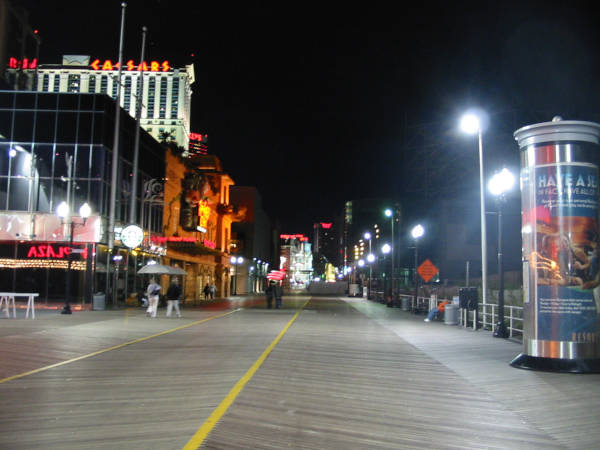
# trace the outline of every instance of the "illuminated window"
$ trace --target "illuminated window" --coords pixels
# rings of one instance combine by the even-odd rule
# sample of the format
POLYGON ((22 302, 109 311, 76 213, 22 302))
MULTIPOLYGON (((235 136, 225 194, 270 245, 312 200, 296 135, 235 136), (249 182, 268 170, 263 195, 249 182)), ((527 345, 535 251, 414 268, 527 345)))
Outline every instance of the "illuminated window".
POLYGON ((103 94, 107 94, 108 86, 108 78, 106 75, 102 75, 101 78, 101 83, 100 92, 103 94))
POLYGON ((48 92, 49 86, 49 76, 48 74, 44 74, 42 80, 42 91, 44 92, 48 92))
POLYGON ((125 110, 129 112, 131 104, 131 87, 132 83, 131 76, 127 76, 125 77, 124 88, 124 94, 123 98, 124 104, 123 106, 125 110))
POLYGON ((156 80, 153 76, 149 80, 148 96, 147 115, 148 118, 154 118, 155 106, 156 80))
POLYGON ((167 79, 166 77, 162 77, 160 83, 160 89, 159 112, 159 118, 163 119, 166 118, 167 91, 167 79))
POLYGON ((68 77, 68 84, 67 91, 70 92, 76 93, 80 91, 80 75, 76 74, 69 74, 68 77))
POLYGON ((95 93, 96 91, 96 76, 94 75, 90 75, 89 78, 89 85, 88 92, 91 93, 95 93))
POLYGON ((54 74, 53 87, 53 92, 57 92, 59 91, 60 83, 60 75, 58 74, 54 74))
POLYGON ((178 113, 178 109, 179 87, 179 81, 180 81, 178 77, 175 77, 173 80, 172 94, 171 107, 171 118, 177 118, 178 113))

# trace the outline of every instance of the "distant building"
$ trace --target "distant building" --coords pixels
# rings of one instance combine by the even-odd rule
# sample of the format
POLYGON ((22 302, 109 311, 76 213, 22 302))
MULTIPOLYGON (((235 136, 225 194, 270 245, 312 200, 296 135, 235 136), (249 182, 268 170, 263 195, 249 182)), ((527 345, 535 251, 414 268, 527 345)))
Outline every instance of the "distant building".
POLYGON ((271 221, 262 207, 262 200, 259 193, 255 187, 243 186, 230 186, 230 202, 241 211, 246 211, 243 221, 232 223, 232 254, 241 255, 247 263, 238 267, 237 294, 263 292, 265 289, 265 278, 270 268, 278 268, 279 261, 272 260, 273 251, 272 246, 272 226, 271 221))
MULTIPOLYGON (((372 236, 371 243, 372 252, 378 251, 381 246, 384 242, 391 243, 391 227, 390 218, 386 217, 384 213, 385 209, 390 207, 394 204, 391 200, 382 198, 375 198, 373 199, 364 199, 347 201, 344 206, 343 215, 344 220, 343 223, 342 251, 345 257, 345 262, 348 266, 352 265, 367 252, 369 243, 364 237, 365 232, 370 232, 372 236)), ((396 204, 395 209, 397 212, 395 219, 395 236, 397 240, 400 232, 400 222, 401 212, 400 207, 396 204)))
POLYGON ((283 234, 279 237, 285 241, 280 247, 280 269, 285 270, 286 274, 283 284, 284 290, 297 290, 306 289, 312 280, 313 269, 312 262, 313 258, 311 245, 308 241, 308 238, 300 234, 291 235, 283 234))
POLYGON ((342 265, 342 258, 340 258, 340 253, 341 247, 339 237, 339 229, 335 222, 318 222, 313 225, 313 253, 323 256, 327 259, 327 261, 335 267, 342 265))
MULTIPOLYGON (((173 68, 167 60, 139 62, 127 59, 124 63, 121 73, 121 107, 134 118, 136 114, 138 97, 141 88, 141 112, 140 121, 141 127, 157 140, 171 140, 187 150, 189 146, 192 85, 195 80, 193 65, 187 65, 183 68, 173 68)), ((28 76, 23 89, 41 92, 66 93, 96 93, 108 95, 115 100, 117 96, 118 63, 110 60, 94 58, 86 55, 64 55, 61 64, 39 64, 34 68, 7 68, 8 80, 21 73, 28 76)))

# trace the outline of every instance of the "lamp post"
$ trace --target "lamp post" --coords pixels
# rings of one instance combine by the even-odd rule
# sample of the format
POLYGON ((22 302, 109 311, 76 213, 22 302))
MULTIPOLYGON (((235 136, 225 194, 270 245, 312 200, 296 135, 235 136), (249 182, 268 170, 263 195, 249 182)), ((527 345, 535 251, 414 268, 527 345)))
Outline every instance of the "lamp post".
POLYGON ((60 314, 73 314, 70 307, 72 259, 74 234, 74 229, 76 225, 84 226, 91 213, 91 208, 86 202, 79 208, 79 215, 81 219, 81 222, 75 222, 75 218, 70 216, 70 209, 68 204, 63 201, 58 206, 56 212, 61 219, 61 223, 69 225, 69 251, 67 257, 68 263, 67 268, 65 292, 66 299, 64 307, 60 314))
POLYGON ((491 193, 496 196, 498 211, 498 260, 499 282, 498 307, 498 319, 493 336, 501 338, 507 338, 509 334, 504 321, 504 278, 503 261, 502 238, 502 218, 503 206, 506 201, 505 194, 514 184, 515 180, 513 174, 505 168, 500 172, 495 174, 489 182, 488 187, 491 193))
POLYGON ((385 210, 385 215, 391 219, 391 278, 392 300, 392 304, 395 299, 395 293, 394 270, 394 223, 395 219, 393 210, 389 208, 385 210))
POLYGON ((411 230, 411 234, 415 242, 415 257, 414 270, 415 292, 415 305, 416 307, 418 296, 418 276, 417 272, 418 262, 418 241, 424 234, 424 229, 422 225, 418 224, 411 230))
POLYGON ((238 269, 239 265, 243 264, 244 260, 245 259, 241 256, 235 257, 237 256, 232 256, 230 259, 231 265, 232 263, 234 267, 234 271, 233 286, 234 290, 233 295, 237 295, 237 285, 238 269))
MULTIPOLYGON (((359 259, 357 262, 357 264, 359 268, 363 268, 365 264, 365 262, 363 259, 359 259)), ((362 286, 363 290, 362 294, 361 292, 361 297, 363 296, 364 292, 364 286, 362 286)), ((362 281, 363 277, 363 274, 361 274, 360 278, 362 281)), ((367 296, 368 298, 368 293, 367 296)))
MULTIPOLYGON (((387 254, 389 254, 390 253, 392 248, 389 244, 385 243, 381 248, 381 251, 384 256, 384 265, 383 263, 384 268, 383 279, 384 277, 383 283, 384 281, 384 299, 386 303, 387 306, 389 307, 393 306, 393 298, 394 297, 390 298, 386 295, 387 293, 386 287, 387 281, 386 272, 385 274, 386 266, 386 261, 385 261, 387 254)), ((392 277, 392 293, 393 291, 393 275, 392 277)))
MULTIPOLYGON (((370 264, 369 258, 372 254, 371 253, 371 242, 372 236, 370 232, 366 232, 364 233, 364 237, 369 243, 369 253, 367 256, 367 260, 370 264)), ((368 287, 368 291, 367 298, 371 298, 371 286, 372 270, 372 266, 373 265, 369 264, 369 272, 368 287)))
POLYGON ((468 113, 463 116, 461 120, 460 126, 463 132, 470 134, 477 133, 478 137, 479 159, 480 193, 480 209, 481 231, 482 274, 482 301, 485 309, 487 301, 487 259, 486 236, 485 200, 483 164, 482 128, 479 117, 472 113, 468 113))

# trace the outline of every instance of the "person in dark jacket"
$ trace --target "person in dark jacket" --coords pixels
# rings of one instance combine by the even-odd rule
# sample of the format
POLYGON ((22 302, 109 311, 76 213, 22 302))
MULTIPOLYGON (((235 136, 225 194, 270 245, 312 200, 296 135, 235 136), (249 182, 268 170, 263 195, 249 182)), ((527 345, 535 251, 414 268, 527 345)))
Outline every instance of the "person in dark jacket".
POLYGON ((270 309, 272 308, 272 303, 274 296, 274 287, 276 283, 274 280, 270 280, 268 285, 265 292, 266 292, 266 296, 267 308, 270 309))
POLYGON ((275 307, 276 309, 280 309, 282 305, 282 288, 279 282, 275 282, 275 284, 273 290, 273 296, 275 299, 275 307))
POLYGON ((177 278, 173 278, 169 287, 166 294, 168 303, 166 317, 170 317, 173 308, 175 308, 176 314, 179 319, 181 316, 179 305, 179 301, 181 297, 182 291, 177 278))

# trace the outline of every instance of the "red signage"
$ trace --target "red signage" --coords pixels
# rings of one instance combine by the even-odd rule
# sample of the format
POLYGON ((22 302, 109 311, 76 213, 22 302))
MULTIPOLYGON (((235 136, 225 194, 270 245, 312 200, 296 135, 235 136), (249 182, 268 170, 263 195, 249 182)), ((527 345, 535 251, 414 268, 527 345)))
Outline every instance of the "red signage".
POLYGON ((171 237, 154 237, 153 236, 152 241, 161 243, 168 242, 196 242, 198 238, 192 237, 191 237, 169 236, 171 237))
POLYGON ((320 223, 321 227, 324 229, 330 229, 332 227, 332 223, 320 223))
POLYGON ((31 245, 28 251, 27 256, 29 258, 53 258, 66 259, 71 252, 81 254, 84 259, 87 259, 87 248, 80 249, 76 248, 72 248, 67 246, 60 246, 54 247, 53 245, 45 244, 40 245, 31 245))
POLYGON ((189 145, 188 149, 190 153, 200 155, 208 155, 208 134, 193 133, 189 133, 189 145))
MULTIPOLYGON (((157 243, 174 242, 195 243, 199 240, 195 237, 170 236, 168 237, 152 237, 152 241, 157 243)), ((212 249, 216 249, 216 243, 206 239, 204 239, 201 241, 204 246, 212 249)))
MULTIPOLYGON (((162 72, 167 72, 171 70, 171 67, 168 61, 158 62, 159 61, 143 62, 136 65, 133 60, 128 60, 122 70, 129 71, 139 71, 162 72)), ((89 65, 95 70, 111 71, 118 70, 120 66, 118 62, 114 63, 110 60, 106 60, 103 62, 97 58, 89 65)))
POLYGON ((306 237, 302 234, 281 234, 280 237, 282 239, 299 239, 299 240, 304 242, 308 242, 308 237, 306 237))
POLYGON ((36 58, 30 60, 26 58, 22 59, 24 60, 19 60, 13 57, 9 57, 8 67, 14 69, 33 69, 37 68, 38 62, 36 58))

